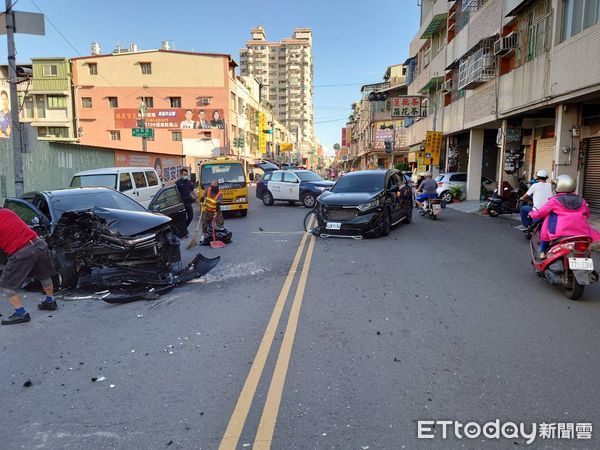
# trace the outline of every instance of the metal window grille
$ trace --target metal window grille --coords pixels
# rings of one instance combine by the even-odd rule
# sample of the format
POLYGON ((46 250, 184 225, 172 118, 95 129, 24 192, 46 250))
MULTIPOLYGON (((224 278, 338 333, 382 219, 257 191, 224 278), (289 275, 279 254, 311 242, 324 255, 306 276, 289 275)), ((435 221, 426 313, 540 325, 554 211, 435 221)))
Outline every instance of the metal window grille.
POLYGON ((493 79, 495 75, 495 58, 493 50, 493 44, 496 38, 486 38, 479 44, 468 54, 459 61, 458 89, 470 89, 493 79))

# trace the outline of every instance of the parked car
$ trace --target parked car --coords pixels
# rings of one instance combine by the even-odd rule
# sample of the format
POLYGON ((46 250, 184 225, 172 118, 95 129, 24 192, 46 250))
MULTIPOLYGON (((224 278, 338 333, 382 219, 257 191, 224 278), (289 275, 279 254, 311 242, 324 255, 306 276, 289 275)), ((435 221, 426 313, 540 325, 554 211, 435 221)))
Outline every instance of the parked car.
POLYGON ((108 187, 119 191, 146 207, 149 205, 154 196, 158 193, 162 186, 159 176, 155 169, 151 167, 112 167, 79 172, 74 175, 70 183, 70 187, 108 187))
POLYGON ((113 189, 98 187, 27 193, 22 198, 10 198, 5 201, 4 207, 12 210, 37 232, 47 242, 59 273, 59 286, 65 288, 77 287, 84 278, 89 282, 99 284, 105 287, 141 283, 160 285, 171 283, 180 265, 181 260, 179 236, 185 231, 185 209, 175 185, 160 190, 147 209, 127 196, 113 189))
POLYGON ((266 206, 272 206, 275 201, 288 201, 291 205, 298 201, 302 202, 305 207, 310 208, 315 206, 317 197, 325 191, 333 186, 335 182, 323 180, 319 175, 312 171, 308 170, 277 170, 265 174, 257 184, 256 193, 257 198, 261 199, 266 206))
POLYGON ((385 236, 389 234, 391 227, 401 222, 408 223, 412 222, 413 200, 412 191, 405 178, 397 169, 383 170, 364 171, 348 173, 338 180, 331 190, 325 192, 317 199, 318 203, 316 212, 317 220, 317 226, 312 233, 325 237, 331 236, 361 238, 366 237, 385 236))
MULTIPOLYGON (((438 185, 437 192, 438 196, 443 200, 450 203, 453 199, 453 197, 450 190, 452 186, 459 186, 464 196, 466 194, 467 182, 467 172, 453 172, 438 175, 435 179, 438 185)), ((481 181, 482 184, 488 192, 493 192, 497 187, 497 183, 489 178, 481 176, 481 181)))

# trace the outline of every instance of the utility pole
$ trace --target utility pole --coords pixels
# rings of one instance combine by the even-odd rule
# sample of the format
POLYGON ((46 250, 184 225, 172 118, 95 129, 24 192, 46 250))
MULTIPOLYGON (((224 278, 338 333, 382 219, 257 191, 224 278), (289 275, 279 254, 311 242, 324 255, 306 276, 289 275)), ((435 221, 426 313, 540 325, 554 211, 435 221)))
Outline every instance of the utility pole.
POLYGON ((12 7, 13 0, 6 0, 6 23, 9 85, 11 114, 11 134, 13 149, 14 183, 15 181, 15 195, 19 198, 24 192, 23 167, 23 141, 22 130, 19 117, 19 105, 17 89, 16 56, 15 42, 14 40, 15 26, 14 13, 12 7))
POLYGON ((140 125, 143 131, 142 142, 142 151, 147 153, 146 123, 145 120, 148 111, 147 107, 145 103, 145 98, 142 98, 142 102, 141 102, 139 111, 140 117, 140 121, 139 125, 140 125))

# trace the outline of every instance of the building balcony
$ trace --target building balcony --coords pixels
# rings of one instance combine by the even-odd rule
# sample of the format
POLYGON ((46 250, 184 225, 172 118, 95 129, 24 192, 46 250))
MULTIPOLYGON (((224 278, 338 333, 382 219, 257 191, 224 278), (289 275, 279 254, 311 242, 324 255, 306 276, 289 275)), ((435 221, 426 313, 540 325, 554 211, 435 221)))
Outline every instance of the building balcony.
POLYGON ((434 3, 432 8, 423 19, 418 32, 411 42, 409 49, 410 55, 416 55, 426 41, 430 37, 431 30, 435 28, 433 32, 437 31, 437 27, 441 26, 446 19, 448 11, 448 2, 446 1, 439 0, 434 3))
POLYGON ((406 128, 406 145, 410 147, 411 146, 419 144, 425 140, 427 131, 433 131, 433 116, 429 116, 414 122, 410 127, 406 128))
POLYGON ((408 95, 418 95, 429 90, 437 84, 441 84, 444 80, 445 76, 446 60, 446 50, 444 46, 441 50, 421 72, 408 87, 408 95))

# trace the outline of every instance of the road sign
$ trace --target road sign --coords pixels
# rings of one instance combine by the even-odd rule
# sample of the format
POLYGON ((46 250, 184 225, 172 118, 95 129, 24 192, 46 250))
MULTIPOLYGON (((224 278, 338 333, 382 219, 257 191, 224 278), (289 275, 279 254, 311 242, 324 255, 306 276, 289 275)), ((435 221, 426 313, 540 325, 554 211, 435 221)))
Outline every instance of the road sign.
POLYGON ((132 131, 132 136, 135 137, 141 137, 152 138, 154 137, 154 133, 152 128, 133 128, 132 131))

